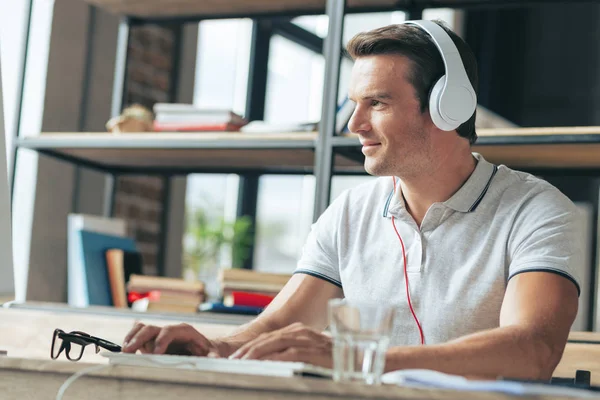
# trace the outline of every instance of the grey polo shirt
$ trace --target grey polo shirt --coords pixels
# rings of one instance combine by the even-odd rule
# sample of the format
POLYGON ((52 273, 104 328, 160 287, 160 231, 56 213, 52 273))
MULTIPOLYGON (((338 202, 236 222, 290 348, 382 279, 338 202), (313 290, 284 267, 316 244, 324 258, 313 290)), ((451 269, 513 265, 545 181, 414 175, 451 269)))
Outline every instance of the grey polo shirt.
POLYGON ((407 304, 401 246, 392 226, 391 215, 395 216, 396 225, 406 247, 408 277, 412 303, 423 328, 426 344, 440 343, 478 331, 498 327, 500 311, 508 281, 515 275, 531 271, 543 271, 557 274, 573 282, 579 288, 575 267, 581 264, 582 246, 577 224, 577 209, 571 201, 552 185, 531 175, 491 164, 478 154, 473 155, 478 161, 474 172, 459 190, 446 202, 433 204, 427 212, 419 228, 406 209, 400 189, 394 194, 391 177, 379 178, 346 191, 338 197, 313 225, 295 272, 316 276, 342 288, 346 298, 352 301, 391 304, 398 308, 392 340, 392 345, 414 345, 419 343, 419 334, 407 304))

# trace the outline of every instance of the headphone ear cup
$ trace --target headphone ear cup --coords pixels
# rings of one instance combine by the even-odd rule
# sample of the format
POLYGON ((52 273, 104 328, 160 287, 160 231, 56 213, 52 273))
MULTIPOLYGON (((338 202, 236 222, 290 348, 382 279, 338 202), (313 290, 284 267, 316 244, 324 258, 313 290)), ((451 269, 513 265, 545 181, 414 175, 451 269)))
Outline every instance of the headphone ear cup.
POLYGON ((446 76, 444 75, 434 84, 430 92, 429 101, 429 105, 430 115, 434 124, 440 129, 446 131, 451 131, 459 127, 452 124, 448 123, 443 117, 439 109, 440 99, 446 80, 446 76))

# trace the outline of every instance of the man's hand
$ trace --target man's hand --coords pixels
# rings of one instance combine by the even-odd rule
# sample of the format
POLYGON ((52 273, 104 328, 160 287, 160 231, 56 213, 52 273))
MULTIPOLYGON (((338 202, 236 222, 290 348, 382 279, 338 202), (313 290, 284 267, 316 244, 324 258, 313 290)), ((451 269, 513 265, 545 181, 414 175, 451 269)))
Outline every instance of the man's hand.
POLYGON ((332 341, 330 337, 300 323, 295 323, 282 329, 260 335, 255 339, 245 344, 232 354, 230 358, 243 359, 251 359, 304 362, 314 365, 328 368, 332 368, 332 341))
POLYGON ((136 323, 130 332, 126 335, 123 345, 123 353, 134 353, 139 350, 141 353, 166 354, 186 355, 205 356, 209 355, 214 356, 225 356, 221 354, 224 344, 220 342, 212 341, 208 339, 191 326, 187 324, 183 324, 160 327, 140 323, 136 323))

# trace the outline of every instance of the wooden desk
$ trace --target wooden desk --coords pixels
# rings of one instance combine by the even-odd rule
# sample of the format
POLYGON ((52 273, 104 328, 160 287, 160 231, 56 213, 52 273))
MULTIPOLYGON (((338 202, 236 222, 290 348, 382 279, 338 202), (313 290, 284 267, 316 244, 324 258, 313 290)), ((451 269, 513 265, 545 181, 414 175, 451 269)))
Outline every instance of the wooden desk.
MULTIPOLYGON (((65 331, 79 330, 120 344, 137 319, 145 323, 161 326, 178 323, 173 319, 143 318, 137 316, 114 316, 89 314, 18 309, 10 309, 0 308, 0 350, 6 350, 9 357, 16 357, 48 360, 50 356, 50 345, 54 329, 59 328, 65 331)), ((185 321, 209 337, 214 337, 226 335, 236 329, 236 325, 224 325, 185 321)), ((89 345, 83 357, 84 362, 106 363, 106 359, 94 353, 89 345)))
MULTIPOLYGON (((6 377, 14 378, 16 382, 32 379, 43 381, 44 389, 56 392, 61 383, 71 374, 78 370, 84 363, 50 362, 50 346, 53 330, 59 328, 66 330, 81 330, 120 344, 124 337, 135 321, 136 317, 84 314, 80 312, 48 311, 25 309, 10 309, 0 308, 0 350, 8 351, 8 357, 0 356, 0 393, 4 393, 6 377)), ((589 344, 569 343, 561 361, 553 375, 559 377, 574 377, 576 369, 592 370, 592 384, 600 386, 600 344, 589 344)), ((224 325, 190 322, 194 327, 210 337, 226 335, 236 329, 237 325, 224 325)), ((306 394, 306 385, 315 383, 323 385, 323 380, 315 379, 293 384, 295 394, 286 394, 284 398, 302 397, 302 393, 306 394)), ((85 363, 100 364, 107 364, 107 359, 94 353, 89 346, 82 359, 85 363)), ((179 393, 178 385, 188 383, 174 378, 168 381, 154 382, 152 386, 169 388, 175 393, 179 393)), ((591 339, 600 337, 600 333, 574 332, 569 337, 573 340, 591 339)), ((149 317, 139 321, 161 326, 176 323, 176 321, 149 317)), ((139 383, 141 372, 131 376, 133 382, 128 382, 126 386, 144 393, 140 387, 149 383, 139 383)), ((185 395, 200 393, 213 395, 211 388, 207 388, 200 379, 200 387, 191 388, 185 395)), ((15 393, 16 398, 24 398, 39 399, 44 397, 24 396, 15 385, 9 393, 15 393)), ((239 381, 236 375, 228 378, 220 377, 216 381, 239 381)), ((119 376, 121 367, 112 367, 112 377, 119 376)), ((120 381, 115 378, 113 383, 116 391, 120 381)), ((245 378, 240 382, 253 381, 258 378, 245 378)), ((226 392, 230 394, 237 389, 228 388, 226 392)), ((88 378, 100 382, 103 378, 88 378)), ((439 397, 412 397, 416 398, 441 398, 439 397)), ((284 380, 296 383, 297 380, 284 380)), ((266 378, 259 378, 262 383, 266 378)), ((7 399, 2 394, 0 398, 7 399)), ((125 391, 123 396, 130 392, 125 391)))
POLYGON ((569 336, 569 341, 578 342, 588 342, 591 344, 596 344, 600 345, 600 332, 572 332, 569 336))
MULTIPOLYGON (((65 392, 64 400, 108 399, 115 400, 135 399, 152 400, 179 399, 243 400, 284 399, 288 400, 309 398, 313 400, 337 399, 401 399, 422 400, 426 399, 503 400, 515 399, 515 397, 494 393, 459 392, 455 391, 411 389, 388 385, 375 387, 359 384, 339 384, 327 379, 313 378, 281 378, 156 368, 115 366, 106 365, 103 369, 84 375, 73 383, 65 392)), ((61 385, 74 373, 91 365, 58 361, 38 361, 0 357, 0 392, 3 400, 19 400, 23 399, 54 400, 61 385)), ((539 400, 552 400, 558 397, 534 397, 539 400)))
POLYGON ((136 311, 126 308, 116 308, 108 306, 92 306, 84 308, 72 307, 65 303, 35 302, 27 302, 23 303, 11 303, 7 308, 16 309, 38 311, 47 311, 53 313, 62 313, 92 315, 103 316, 114 318, 144 319, 163 320, 170 320, 176 322, 181 322, 200 323, 218 325, 228 325, 239 326, 252 320, 254 316, 205 312, 199 313, 180 313, 158 312, 144 312, 136 311))
POLYGON ((574 378, 576 370, 587 370, 591 372, 591 383, 595 386, 600 386, 600 344, 582 344, 568 343, 563 354, 563 356, 559 364, 555 370, 553 376, 557 377, 574 378))

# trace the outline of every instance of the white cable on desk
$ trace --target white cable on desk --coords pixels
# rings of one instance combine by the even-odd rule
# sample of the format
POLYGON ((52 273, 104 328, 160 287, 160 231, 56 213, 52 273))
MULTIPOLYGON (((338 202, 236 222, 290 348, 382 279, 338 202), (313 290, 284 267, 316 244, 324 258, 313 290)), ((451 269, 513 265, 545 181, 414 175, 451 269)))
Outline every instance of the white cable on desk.
POLYGON ((100 365, 95 365, 78 371, 68 378, 62 385, 59 389, 58 394, 57 392, 56 400, 62 400, 63 396, 65 392, 68 388, 74 381, 88 373, 98 371, 102 369, 110 366, 110 364, 106 365, 102 364, 100 365))

